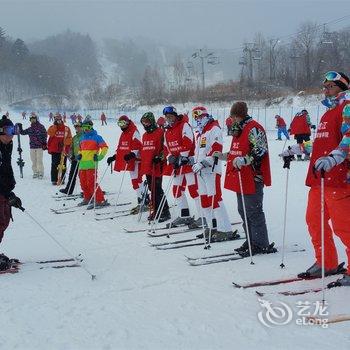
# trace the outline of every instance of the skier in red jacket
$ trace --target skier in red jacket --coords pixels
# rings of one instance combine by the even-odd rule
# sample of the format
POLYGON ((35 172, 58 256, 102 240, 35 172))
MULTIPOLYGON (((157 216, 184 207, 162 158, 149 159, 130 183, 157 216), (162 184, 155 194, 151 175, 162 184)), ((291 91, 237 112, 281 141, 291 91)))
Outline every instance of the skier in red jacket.
POLYGON ((121 171, 128 171, 130 175, 132 187, 136 192, 138 205, 134 208, 132 208, 132 213, 137 214, 140 208, 140 205, 142 201, 142 176, 140 172, 140 152, 142 144, 140 134, 136 126, 128 116, 123 115, 118 118, 118 125, 121 129, 122 133, 120 136, 117 148, 114 155, 106 159, 109 166, 115 160, 114 171, 120 172, 121 171))
MULTIPOLYGON (((349 89, 349 78, 342 72, 331 71, 326 73, 323 85, 325 98, 322 102, 328 109, 320 119, 313 145, 313 150, 306 180, 306 185, 310 187, 306 214, 306 220, 312 243, 314 247, 316 262, 308 269, 298 276, 303 277, 321 277, 322 271, 321 211, 321 178, 324 173, 324 251, 325 275, 338 274, 342 269, 342 265, 338 265, 338 256, 333 237, 333 232, 337 235, 345 246, 349 265, 350 261, 350 227, 349 223, 350 201, 350 169, 349 160, 343 157, 338 147, 342 139, 343 110, 350 102, 349 96, 341 92, 349 89), (331 221, 332 227, 328 222, 331 221)), ((347 274, 330 286, 344 285, 350 286, 350 273, 348 264, 347 274)), ((285 161, 292 155, 287 150, 282 154, 285 161)))
POLYGON ((164 193, 162 187, 162 182, 163 168, 165 163, 164 150, 164 133, 162 129, 158 127, 154 116, 152 112, 147 112, 141 117, 141 122, 146 132, 142 136, 142 145, 140 153, 141 163, 140 172, 146 176, 148 187, 151 192, 151 197, 152 211, 148 219, 151 220, 155 220, 159 218, 159 222, 163 222, 170 219, 171 217, 167 200, 165 199, 164 205, 162 211, 156 215, 161 203, 164 193))
POLYGON ((194 198, 198 216, 200 216, 200 207, 197 180, 191 166, 187 164, 187 158, 194 155, 195 144, 193 132, 191 127, 182 114, 178 115, 174 106, 166 106, 163 111, 166 120, 165 137, 165 148, 167 155, 168 165, 164 171, 164 175, 173 175, 173 195, 176 199, 181 214, 171 223, 172 228, 179 225, 187 225, 193 223, 194 219, 190 215, 190 211, 185 191, 186 185, 191 197, 194 198))

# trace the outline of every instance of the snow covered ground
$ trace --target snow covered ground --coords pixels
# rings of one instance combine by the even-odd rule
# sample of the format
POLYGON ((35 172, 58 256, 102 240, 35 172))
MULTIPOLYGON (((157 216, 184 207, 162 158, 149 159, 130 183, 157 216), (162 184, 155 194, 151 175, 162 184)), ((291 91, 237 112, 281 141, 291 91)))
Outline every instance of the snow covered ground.
MULTIPOLYGON (((313 264, 313 253, 304 219, 307 195, 307 188, 303 185, 308 163, 294 161, 290 170, 287 227, 287 244, 289 248, 295 242, 307 252, 285 253, 285 270, 280 269, 281 253, 254 257, 255 265, 251 265, 248 259, 197 267, 189 266, 183 254, 197 256, 233 251, 242 241, 213 244, 211 251, 205 251, 202 246, 168 251, 157 251, 147 243, 170 240, 166 238, 151 239, 144 233, 124 233, 123 228, 146 227, 145 219, 138 225, 134 216, 111 221, 95 221, 93 211, 82 216, 82 211, 60 215, 51 212, 49 208, 58 208, 63 205, 52 197, 58 190, 50 184, 49 173, 50 157, 45 153, 45 180, 32 179, 27 138, 22 138, 25 162, 24 179, 20 179, 16 163, 17 155, 14 151, 13 162, 17 180, 16 193, 22 198, 24 207, 63 245, 74 255, 81 254, 84 259, 83 265, 98 277, 93 281, 82 268, 60 269, 41 269, 33 263, 25 264, 18 274, 1 276, 1 288, 0 349, 53 349, 57 350, 78 349, 256 349, 348 349, 350 345, 349 323, 334 324, 325 329, 319 326, 296 326, 298 302, 317 302, 321 300, 321 293, 289 297, 273 294, 263 297, 277 307, 279 302, 285 302, 294 313, 293 320, 287 325, 266 327, 258 319, 258 312, 264 312, 253 289, 241 290, 232 288, 232 281, 243 282, 292 276, 313 264)), ((11 257, 16 257, 26 262, 67 257, 66 253, 24 213, 14 209, 14 219, 6 233, 1 250, 11 257)), ((272 187, 265 189, 265 210, 270 238, 279 247, 282 243, 284 202, 286 171, 277 155, 281 152, 284 142, 275 141, 276 135, 271 131, 269 137, 273 183, 272 187)), ((350 313, 349 288, 326 291, 330 314, 350 313)), ((110 145, 109 156, 113 153, 119 132, 116 122, 103 128, 96 122, 96 128, 110 145)), ((294 290, 320 286, 319 280, 272 287, 261 287, 256 289, 272 292, 290 289, 294 290)), ((224 198, 232 221, 239 221, 234 193, 224 190, 224 198)), ((122 175, 108 172, 102 184, 103 190, 117 191, 122 175)), ((121 196, 122 201, 136 200, 127 177, 121 196)), ((345 259, 344 249, 337 239, 341 262, 345 259)), ((176 239, 194 237, 194 232, 175 236, 176 239)), ((12 113, 13 121, 20 121, 19 114, 12 113)), ((104 171, 106 164, 103 160, 100 165, 100 174, 104 171)), ((231 140, 225 137, 226 150, 231 140)), ((41 120, 48 126, 46 117, 41 120)), ((116 197, 107 198, 113 203, 116 197)))

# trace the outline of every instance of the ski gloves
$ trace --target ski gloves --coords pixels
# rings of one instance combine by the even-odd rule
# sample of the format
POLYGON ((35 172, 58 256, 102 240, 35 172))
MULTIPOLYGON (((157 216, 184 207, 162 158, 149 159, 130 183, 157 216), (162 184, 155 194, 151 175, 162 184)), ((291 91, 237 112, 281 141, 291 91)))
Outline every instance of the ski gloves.
POLYGON ((179 156, 170 155, 168 158, 168 163, 172 165, 174 169, 177 169, 184 165, 190 164, 188 165, 193 165, 193 157, 179 156))
POLYGON ((130 153, 124 155, 124 159, 127 163, 128 162, 131 160, 136 158, 136 154, 134 152, 130 152, 130 153))
POLYGON ((334 150, 327 156, 318 158, 315 163, 314 168, 317 171, 323 171, 328 172, 335 166, 343 162, 345 158, 343 153, 339 150, 334 150))
POLYGON ((251 164, 251 160, 250 157, 246 156, 244 157, 237 157, 233 159, 232 163, 234 168, 238 169, 239 171, 244 166, 250 165, 251 164))
POLYGON ((116 156, 116 155, 114 155, 107 158, 107 164, 110 165, 114 160, 115 162, 116 156))
POLYGON ((20 198, 16 196, 13 192, 11 192, 8 198, 9 202, 9 205, 13 207, 21 209, 22 207, 22 203, 20 198))

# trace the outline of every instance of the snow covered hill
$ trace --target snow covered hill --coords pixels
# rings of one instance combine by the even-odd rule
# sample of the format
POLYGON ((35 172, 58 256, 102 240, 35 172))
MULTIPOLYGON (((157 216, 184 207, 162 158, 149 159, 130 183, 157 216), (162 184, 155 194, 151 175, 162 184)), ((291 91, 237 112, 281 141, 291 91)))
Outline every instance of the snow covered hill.
MULTIPOLYGON (((18 274, 1 276, 0 294, 2 311, 0 321, 0 349, 40 350, 135 349, 303 349, 348 349, 350 345, 349 323, 331 324, 328 329, 317 326, 296 326, 298 302, 316 303, 321 300, 321 293, 289 297, 271 294, 263 298, 278 306, 280 301, 286 303, 294 313, 293 319, 286 325, 266 327, 258 320, 258 313, 264 311, 253 289, 242 290, 233 288, 232 282, 246 282, 292 276, 310 266, 314 261, 312 248, 304 219, 307 195, 304 181, 308 164, 304 162, 293 162, 290 171, 288 199, 287 236, 286 243, 289 248, 295 243, 307 251, 295 253, 286 252, 285 261, 286 269, 280 270, 281 253, 254 257, 255 264, 251 265, 249 259, 197 267, 189 266, 183 254, 197 256, 228 252, 239 246, 243 241, 212 244, 211 251, 205 251, 202 246, 166 251, 158 251, 149 246, 149 242, 164 242, 169 238, 149 238, 146 233, 125 233, 123 228, 147 227, 145 216, 140 224, 131 216, 109 221, 95 221, 93 211, 82 215, 82 210, 60 215, 54 214, 49 208, 60 208, 63 204, 52 197, 58 189, 52 186, 49 177, 50 157, 45 153, 45 180, 32 179, 27 138, 22 138, 25 162, 24 179, 20 179, 14 151, 13 160, 17 183, 15 192, 21 197, 25 208, 36 219, 67 249, 75 255, 82 254, 84 266, 98 277, 93 281, 83 268, 43 269, 32 261, 67 257, 67 253, 60 247, 24 213, 13 209, 14 221, 6 232, 1 248, 7 255, 27 262, 18 274)), ((280 248, 282 243, 286 172, 278 156, 285 143, 276 140, 275 130, 268 133, 270 147, 273 185, 265 190, 264 203, 270 238, 280 248)), ((330 314, 350 313, 349 297, 350 289, 343 288, 326 291, 330 314)), ((120 129, 111 120, 107 127, 101 127, 97 121, 94 125, 110 146, 109 156, 114 152, 120 129)), ((279 286, 256 288, 263 291, 294 290, 320 286, 319 280, 279 286)), ((101 186, 103 190, 118 191, 122 174, 111 174, 108 170, 101 186)), ((224 191, 223 195, 232 221, 239 221, 235 193, 224 191)), ((126 177, 120 200, 135 202, 136 198, 126 177)), ((341 261, 345 261, 345 251, 337 239, 341 261)), ((175 239, 195 237, 195 233, 178 234, 175 239)), ((99 171, 101 176, 107 165, 103 159, 99 171)), ((225 137, 225 148, 229 148, 230 138, 225 137)), ((111 203, 115 202, 115 196, 108 196, 111 203)), ((48 126, 46 116, 41 119, 48 126)), ((17 114, 12 120, 20 121, 17 114)), ((239 232, 243 234, 242 228, 238 226, 239 232)))

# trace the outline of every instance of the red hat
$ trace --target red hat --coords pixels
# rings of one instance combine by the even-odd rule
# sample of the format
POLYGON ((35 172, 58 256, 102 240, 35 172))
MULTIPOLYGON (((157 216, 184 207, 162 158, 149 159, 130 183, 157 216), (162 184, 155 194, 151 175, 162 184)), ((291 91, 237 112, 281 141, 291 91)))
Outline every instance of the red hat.
POLYGON ((123 115, 119 117, 118 121, 123 121, 130 122, 130 120, 128 116, 124 115, 123 115))

